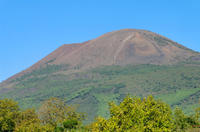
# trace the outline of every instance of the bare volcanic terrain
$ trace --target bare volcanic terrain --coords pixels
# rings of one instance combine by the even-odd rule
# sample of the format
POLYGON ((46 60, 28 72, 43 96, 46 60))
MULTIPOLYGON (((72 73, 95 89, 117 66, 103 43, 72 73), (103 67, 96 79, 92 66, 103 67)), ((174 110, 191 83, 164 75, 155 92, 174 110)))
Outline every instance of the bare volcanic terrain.
POLYGON ((195 56, 197 53, 171 40, 167 38, 149 31, 132 29, 124 29, 122 30, 110 32, 101 36, 97 38, 83 43, 75 44, 66 44, 60 47, 49 55, 31 67, 24 71, 10 78, 13 79, 33 70, 43 67, 47 65, 53 65, 51 64, 57 65, 66 64, 74 70, 79 70, 97 67, 100 66, 112 65, 143 64, 155 64, 160 65, 167 64, 167 65, 176 63, 184 60, 192 56, 195 56))
POLYGON ((73 67, 85 68, 92 67, 96 67, 102 65, 116 65, 139 64, 160 64, 158 65, 167 64, 172 64, 190 57, 196 54, 192 51, 164 37, 154 33, 148 31, 140 30, 128 29, 124 29, 126 30, 121 30, 108 33, 99 37, 95 39, 84 43, 78 44, 70 44, 72 45, 67 44, 62 46, 55 51, 51 54, 32 67, 37 67, 41 65, 46 63, 59 65, 60 64, 68 64, 73 67))
POLYGON ((161 35, 146 30, 126 29, 107 33, 95 39, 83 43, 73 44, 64 44, 53 52, 29 68, 11 77, 2 83, 0 85, 0 98, 12 98, 19 102, 22 107, 26 108, 34 106, 36 107, 40 105, 40 102, 50 97, 58 97, 63 99, 70 104, 80 104, 80 111, 90 113, 88 119, 91 121, 95 116, 99 115, 108 116, 107 109, 107 103, 110 101, 120 101, 128 94, 142 97, 150 94, 165 101, 171 105, 172 107, 178 105, 184 108, 186 112, 190 112, 189 107, 195 107, 200 97, 200 54, 185 47, 161 35))

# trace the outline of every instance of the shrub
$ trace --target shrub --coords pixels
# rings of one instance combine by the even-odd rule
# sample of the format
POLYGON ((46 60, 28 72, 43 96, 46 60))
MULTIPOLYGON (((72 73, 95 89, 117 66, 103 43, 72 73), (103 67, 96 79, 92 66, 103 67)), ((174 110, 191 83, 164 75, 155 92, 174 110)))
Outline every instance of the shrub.
POLYGON ((92 124, 92 130, 95 131, 108 131, 112 132, 133 131, 152 131, 161 132, 170 131, 172 130, 174 126, 173 127, 172 113, 170 107, 166 104, 158 100, 156 100, 151 96, 148 97, 143 99, 137 98, 132 98, 128 96, 118 105, 117 105, 113 103, 110 104, 110 118, 106 120, 106 119, 102 118, 98 118, 96 122, 92 124))
POLYGON ((72 129, 77 127, 78 125, 78 120, 74 119, 69 119, 71 120, 67 120, 63 122, 63 124, 64 128, 68 129, 72 129))
POLYGON ((0 131, 3 132, 7 132, 7 131, 9 132, 14 130, 16 125, 17 119, 17 118, 19 115, 19 108, 17 104, 17 103, 12 100, 8 99, 3 99, 5 100, 0 100, 0 131))

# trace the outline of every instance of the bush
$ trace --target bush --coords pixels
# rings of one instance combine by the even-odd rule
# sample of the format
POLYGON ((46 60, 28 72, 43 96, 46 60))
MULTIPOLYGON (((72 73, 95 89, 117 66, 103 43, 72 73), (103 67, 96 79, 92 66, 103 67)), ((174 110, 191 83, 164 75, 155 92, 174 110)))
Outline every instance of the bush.
POLYGON ((95 131, 108 131, 113 132, 134 131, 152 131, 161 132, 170 131, 172 130, 174 126, 173 127, 172 113, 170 107, 166 104, 158 100, 156 100, 151 96, 148 97, 141 100, 140 98, 132 98, 128 96, 118 105, 117 105, 113 103, 110 104, 110 118, 106 120, 106 119, 102 118, 98 118, 96 122, 92 124, 92 130, 95 131))
POLYGON ((82 121, 84 119, 84 115, 80 113, 76 112, 74 107, 66 105, 63 101, 57 98, 51 98, 48 100, 44 101, 44 102, 40 108, 38 114, 40 119, 43 124, 49 124, 55 127, 59 124, 62 124, 63 121, 66 120, 76 119, 78 121, 82 121))
POLYGON ((17 118, 19 115, 19 108, 17 104, 17 103, 12 100, 8 99, 3 99, 5 100, 0 100, 0 131, 3 132, 9 132, 14 130, 16 125, 17 119, 17 118))
POLYGON ((174 120, 174 124, 175 128, 174 130, 177 131, 185 131, 189 129, 187 128, 191 128, 199 125, 199 123, 198 116, 192 115, 189 116, 184 114, 182 110, 181 109, 177 107, 174 112, 174 117, 173 115, 174 120))
POLYGON ((78 125, 78 120, 74 119, 70 119, 72 120, 67 120, 63 122, 63 124, 64 128, 68 129, 72 129, 77 127, 78 125))

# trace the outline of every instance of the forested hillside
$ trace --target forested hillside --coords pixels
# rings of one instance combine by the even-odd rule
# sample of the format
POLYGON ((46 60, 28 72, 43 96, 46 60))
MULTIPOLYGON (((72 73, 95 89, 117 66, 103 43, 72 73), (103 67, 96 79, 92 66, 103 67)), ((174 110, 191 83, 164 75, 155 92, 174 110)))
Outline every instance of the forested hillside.
POLYGON ((58 97, 64 99, 66 103, 73 104, 79 104, 79 111, 89 113, 88 117, 90 122, 97 114, 108 118, 108 107, 107 103, 111 101, 120 102, 128 93, 137 97, 144 97, 148 95, 152 95, 157 98, 158 98, 171 105, 173 109, 177 105, 184 109, 182 110, 188 114, 196 107, 197 107, 200 96, 200 69, 199 65, 183 64, 168 66, 148 65, 140 65, 134 66, 130 65, 126 66, 105 66, 82 72, 65 75, 60 72, 60 69, 65 69, 65 66, 48 66, 42 69, 34 71, 21 77, 16 80, 16 86, 13 88, 1 89, 0 94, 1 98, 11 98, 19 102, 20 106, 23 108, 36 107, 40 106, 40 102, 49 98, 50 97, 58 97))

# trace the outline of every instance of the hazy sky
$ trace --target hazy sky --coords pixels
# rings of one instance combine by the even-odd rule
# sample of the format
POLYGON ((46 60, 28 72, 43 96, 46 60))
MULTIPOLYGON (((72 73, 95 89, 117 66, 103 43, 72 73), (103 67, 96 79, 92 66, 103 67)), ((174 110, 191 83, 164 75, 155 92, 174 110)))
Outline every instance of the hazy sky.
POLYGON ((105 33, 111 31, 126 28, 146 29, 163 35, 196 51, 200 51, 200 0, 0 0, 0 81, 4 80, 9 77, 27 68, 63 44, 87 41, 105 33))

